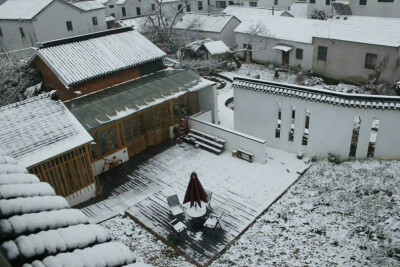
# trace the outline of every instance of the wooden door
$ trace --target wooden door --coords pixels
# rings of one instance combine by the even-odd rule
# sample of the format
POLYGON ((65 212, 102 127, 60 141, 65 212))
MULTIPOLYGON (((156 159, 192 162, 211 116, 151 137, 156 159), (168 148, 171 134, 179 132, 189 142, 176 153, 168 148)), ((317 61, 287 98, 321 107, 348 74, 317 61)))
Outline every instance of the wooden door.
POLYGON ((291 52, 287 51, 289 52, 282 51, 282 65, 289 65, 289 53, 291 52))

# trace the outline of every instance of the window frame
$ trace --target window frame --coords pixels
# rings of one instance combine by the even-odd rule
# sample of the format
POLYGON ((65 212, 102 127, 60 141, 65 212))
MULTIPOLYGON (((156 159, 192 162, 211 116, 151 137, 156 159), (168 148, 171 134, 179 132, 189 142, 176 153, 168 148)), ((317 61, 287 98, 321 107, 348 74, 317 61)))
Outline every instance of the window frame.
POLYGON ((359 0, 359 5, 366 6, 367 4, 367 0, 359 0))
POLYGON ((365 57, 365 61, 364 68, 366 69, 375 70, 377 62, 378 56, 377 54, 370 53, 366 53, 365 57), (372 61, 373 63, 373 64, 371 63, 372 61))
POLYGON ((126 17, 126 8, 125 7, 121 7, 121 12, 123 17, 126 17))
POLYGON ((93 26, 98 26, 98 23, 97 16, 93 16, 95 17, 92 17, 92 22, 93 26))
POLYGON ((203 2, 202 1, 198 1, 198 8, 199 12, 201 10, 203 10, 203 2))
POLYGON ((328 49, 328 47, 324 46, 318 46, 317 56, 317 60, 326 61, 327 61, 328 49))
POLYGON ((68 31, 73 31, 73 26, 72 21, 66 21, 67 32, 68 31))
POLYGON ((216 4, 216 8, 226 8, 226 1, 222 1, 218 0, 214 3, 216 3, 215 6, 216 4))
POLYGON ((295 58, 299 60, 303 60, 303 58, 304 50, 300 48, 296 48, 295 58))

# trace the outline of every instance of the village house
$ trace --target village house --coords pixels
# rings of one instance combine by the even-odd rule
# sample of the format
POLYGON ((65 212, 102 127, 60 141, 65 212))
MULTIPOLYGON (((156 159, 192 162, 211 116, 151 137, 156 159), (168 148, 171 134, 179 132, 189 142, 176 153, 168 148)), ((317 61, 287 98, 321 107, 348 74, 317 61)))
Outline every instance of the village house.
POLYGON ((201 48, 204 52, 203 58, 205 59, 209 59, 213 58, 217 59, 231 56, 231 50, 221 41, 214 41, 210 42, 204 42, 201 48))
POLYGON ((212 13, 221 12, 226 8, 229 6, 243 6, 243 1, 241 0, 235 0, 231 1, 225 0, 209 0, 208 2, 209 8, 209 12, 212 13))
POLYGON ((87 94, 155 72, 163 68, 162 59, 167 55, 138 32, 130 27, 116 29, 59 40, 44 43, 40 43, 36 54, 31 60, 31 64, 42 74, 43 80, 43 86, 48 90, 57 90, 59 97, 63 101, 87 94))
POLYGON ((0 112, 2 119, 0 123, 1 135, 0 146, 5 155, 13 157, 30 172, 38 176, 41 181, 49 183, 54 189, 57 194, 66 197, 70 204, 74 205, 87 200, 92 197, 96 196, 96 184, 92 168, 91 143, 93 139, 60 100, 56 100, 56 91, 1 107, 0 112))
POLYGON ((202 111, 207 111, 211 112, 212 121, 218 121, 217 112, 216 87, 213 82, 203 79, 196 73, 190 70, 179 70, 167 69, 105 89, 90 95, 77 98, 65 103, 68 107, 94 139, 96 144, 92 148, 94 160, 94 167, 96 175, 107 170, 104 166, 105 159, 112 159, 114 156, 123 162, 128 160, 132 156, 141 152, 147 148, 161 143, 175 136, 174 127, 181 123, 183 118, 202 111))
POLYGON ((304 69, 311 70, 317 74, 337 80, 364 81, 368 79, 369 75, 374 74, 377 67, 381 65, 380 79, 393 83, 400 77, 399 56, 400 41, 395 37, 400 35, 400 19, 356 16, 340 16, 329 19, 327 21, 273 16, 269 16, 262 19, 257 19, 243 22, 235 30, 237 47, 244 47, 254 32, 254 26, 263 25, 267 31, 256 34, 258 38, 253 42, 249 55, 251 60, 261 63, 272 63, 278 65, 285 65, 300 66, 304 69))
POLYGON ((267 16, 293 16, 283 9, 273 8, 275 9, 269 8, 258 8, 243 6, 236 6, 232 5, 223 10, 222 13, 235 16, 237 18, 242 22, 248 20, 252 20, 256 17, 262 17, 260 18, 267 16))
POLYGON ((400 159, 400 141, 397 134, 400 130, 400 97, 378 96, 341 93, 322 89, 238 77, 234 79, 233 86, 235 101, 234 126, 235 130, 260 138, 267 140, 267 146, 272 147, 292 153, 300 153, 308 157, 327 158, 330 152, 341 159, 373 157, 379 159, 400 159))
POLYGON ((224 42, 228 47, 235 47, 235 37, 233 33, 234 29, 240 24, 240 20, 235 17, 231 15, 219 14, 205 14, 187 13, 178 21, 174 27, 177 33, 183 37, 187 43, 197 40, 208 38, 215 40, 220 40, 224 42))
MULTIPOLYGON (((81 210, 71 208, 65 197, 55 195, 56 191, 47 183, 43 179, 28 173, 26 167, 14 158, 6 155, 0 149, 0 214, 1 224, 0 229, 1 233, 0 242, 0 265, 5 267, 29 265, 34 266, 61 266, 73 263, 74 266, 84 266, 90 264, 98 266, 120 266, 132 263, 136 261, 135 257, 128 247, 121 243, 111 241, 111 237, 106 228, 96 224, 90 224, 89 219, 81 210), (93 255, 101 255, 101 257, 93 257, 93 255)), ((13 153, 19 154, 16 148, 13 153)))
POLYGON ((36 42, 42 42, 95 32, 107 29, 105 14, 105 7, 101 4, 95 1, 89 1, 70 3, 60 0, 9 0, 0 6, 0 51, 8 51, 31 47, 35 46, 36 42))
MULTIPOLYGON (((272 7, 276 8, 285 9, 285 10, 289 8, 296 0, 242 0, 243 1, 239 1, 242 2, 243 6, 257 7, 272 8, 272 7)), ((306 0, 297 0, 303 2, 304 1, 308 1, 306 0)))

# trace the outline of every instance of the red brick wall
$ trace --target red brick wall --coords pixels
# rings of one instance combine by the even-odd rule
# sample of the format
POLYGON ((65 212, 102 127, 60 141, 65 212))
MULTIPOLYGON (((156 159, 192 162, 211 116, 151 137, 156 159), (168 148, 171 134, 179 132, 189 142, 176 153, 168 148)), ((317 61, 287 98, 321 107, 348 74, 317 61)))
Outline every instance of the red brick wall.
MULTIPOLYGON (((74 86, 68 90, 65 86, 49 67, 40 59, 38 59, 34 66, 41 72, 43 79, 43 84, 46 90, 57 90, 59 99, 65 101, 100 90, 121 83, 140 77, 141 75, 139 68, 140 67, 136 67, 124 70, 105 76, 74 86), (73 92, 79 91, 83 94, 77 94, 73 92)), ((156 68, 158 67, 162 68, 162 64, 160 60, 160 64, 148 63, 157 66, 154 71, 160 70, 156 68)), ((141 69, 144 66, 140 66, 141 69)))

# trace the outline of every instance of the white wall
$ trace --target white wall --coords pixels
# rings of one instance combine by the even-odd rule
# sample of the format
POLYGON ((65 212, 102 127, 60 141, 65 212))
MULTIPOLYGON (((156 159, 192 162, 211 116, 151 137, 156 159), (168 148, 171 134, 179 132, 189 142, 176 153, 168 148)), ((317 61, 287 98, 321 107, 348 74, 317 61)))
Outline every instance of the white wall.
MULTIPOLYGON (((114 153, 107 156, 106 158, 112 160, 112 159, 115 155, 117 158, 122 160, 122 162, 125 162, 129 160, 128 152, 126 147, 114 153)), ((104 159, 101 159, 94 162, 93 163, 93 168, 95 175, 98 175, 102 173, 103 172, 103 168, 105 161, 104 159)), ((108 171, 109 169, 110 168, 105 168, 104 172, 108 171)))
MULTIPOLYGON (((312 68, 313 56, 314 48, 312 44, 301 43, 297 42, 283 40, 272 38, 263 38, 263 43, 256 41, 252 44, 253 48, 252 58, 254 62, 260 63, 264 64, 268 62, 278 65, 282 65, 282 51, 280 50, 273 49, 273 47, 279 44, 288 45, 294 48, 289 52, 289 65, 294 65, 292 66, 301 65, 302 69, 311 70, 312 68), (303 60, 296 59, 296 48, 303 49, 303 60), (266 42, 267 46, 264 46, 266 42)), ((236 39, 236 44, 238 49, 242 49, 244 44, 248 43, 248 35, 241 33, 235 33, 236 39)))
POLYGON ((250 6, 250 2, 257 2, 257 7, 261 7, 272 8, 272 7, 284 9, 287 9, 295 2, 300 0, 277 0, 277 4, 275 6, 275 0, 244 0, 244 6, 250 6))
POLYGON ((84 34, 105 30, 107 29, 105 18, 105 9, 103 9, 86 12, 81 11, 59 1, 55 1, 36 17, 32 24, 33 24, 36 34, 37 42, 41 42, 84 34), (67 31, 66 21, 72 21, 73 31, 67 31), (97 26, 93 25, 92 17, 97 17, 98 24, 97 26))
POLYGON ((16 50, 24 48, 33 47, 37 41, 33 25, 29 22, 24 21, 4 20, 0 20, 0 26, 3 36, 0 37, 0 48, 1 52, 5 51, 9 51, 16 50), (24 33, 24 37, 22 37, 19 28, 22 28, 24 33))
POLYGON ((225 140, 225 150, 232 152, 233 150, 240 149, 247 151, 254 154, 253 161, 264 163, 266 162, 265 147, 265 140, 264 140, 247 135, 237 131, 213 124, 209 122, 201 120, 193 116, 189 118, 189 127, 223 139, 225 140))
POLYGON ((199 92, 199 96, 200 110, 202 111, 206 111, 211 110, 212 114, 212 122, 218 122, 218 109, 217 92, 216 85, 213 85, 200 90, 199 92))
POLYGON ((400 1, 396 0, 393 1, 395 2, 378 2, 378 0, 367 0, 367 4, 365 5, 360 5, 360 1, 358 0, 350 0, 352 13, 353 15, 364 16, 387 17, 393 17, 400 18, 400 1))
POLYGON ((368 69, 365 68, 365 63, 366 53, 378 54, 377 64, 382 61, 384 57, 388 56, 388 61, 387 66, 381 75, 380 78, 389 82, 394 82, 395 80, 400 78, 400 66, 398 66, 397 62, 399 58, 399 48, 393 48, 389 47, 342 41, 314 38, 314 46, 313 71, 318 74, 328 77, 341 80, 358 81, 364 81, 368 79, 368 76, 374 72, 374 70, 368 69), (327 60, 323 61, 317 59, 318 53, 318 46, 323 46, 328 47, 327 60))
POLYGON ((345 107, 297 98, 238 88, 234 88, 235 108, 235 116, 234 120, 235 130, 266 140, 268 146, 293 153, 302 152, 307 156, 315 155, 319 157, 326 157, 328 153, 333 153, 344 159, 348 158, 349 154, 355 116, 360 116, 362 120, 356 156, 358 158, 366 158, 373 119, 376 118, 380 119, 375 151, 375 158, 386 159, 400 159, 400 138, 398 138, 400 130, 400 110, 391 110, 356 108, 345 107), (291 119, 291 106, 296 108, 294 139, 293 143, 288 141, 291 119), (307 146, 301 145, 305 127, 306 110, 310 111, 309 134, 307 146), (275 138, 275 131, 278 121, 278 104, 281 105, 282 118, 281 123, 281 138, 275 138))
POLYGON ((116 2, 119 0, 109 0, 108 2, 104 4, 106 7, 106 11, 105 9, 106 16, 110 16, 110 15, 114 14, 114 18, 115 17, 117 16, 118 6, 117 7, 116 2), (112 6, 114 7, 109 7, 112 6))

